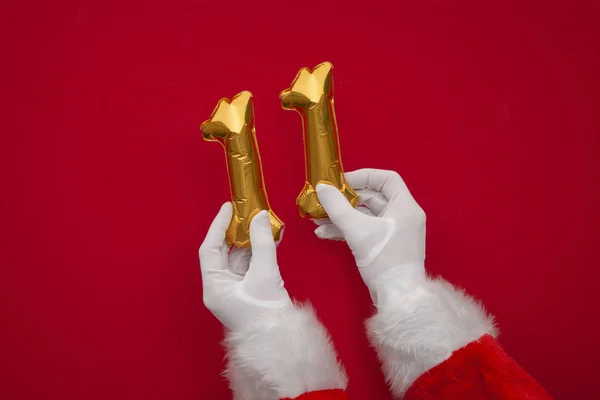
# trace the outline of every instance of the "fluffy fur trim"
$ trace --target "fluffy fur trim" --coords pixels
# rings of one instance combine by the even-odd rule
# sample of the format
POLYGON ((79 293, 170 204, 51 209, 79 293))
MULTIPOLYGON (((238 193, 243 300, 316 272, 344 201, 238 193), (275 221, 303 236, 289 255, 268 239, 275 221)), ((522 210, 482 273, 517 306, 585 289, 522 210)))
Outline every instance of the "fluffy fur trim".
POLYGON ((266 400, 296 397, 306 392, 330 389, 345 389, 347 385, 347 377, 343 368, 339 362, 327 331, 318 320, 311 306, 297 304, 293 310, 289 308, 276 311, 248 326, 244 330, 228 333, 224 342, 227 351, 228 365, 224 375, 228 378, 236 400, 266 400))
POLYGON ((486 334, 497 335, 492 316, 488 316, 482 305, 458 289, 441 279, 430 279, 424 276, 407 283, 404 270, 382 277, 376 291, 383 294, 378 301, 378 313, 366 322, 369 339, 378 352, 386 378, 395 396, 401 398, 416 379, 425 372, 449 358, 453 352, 486 334))

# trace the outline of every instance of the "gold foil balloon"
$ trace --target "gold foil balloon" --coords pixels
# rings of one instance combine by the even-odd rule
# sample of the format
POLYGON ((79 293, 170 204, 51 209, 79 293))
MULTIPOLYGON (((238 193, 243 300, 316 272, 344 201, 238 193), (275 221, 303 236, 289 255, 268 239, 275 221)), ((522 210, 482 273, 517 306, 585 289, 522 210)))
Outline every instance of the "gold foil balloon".
POLYGON ((306 182, 297 200, 302 216, 308 215, 314 219, 324 219, 328 216, 316 197, 316 185, 320 183, 328 184, 337 187, 355 208, 358 202, 358 196, 345 180, 343 172, 334 107, 332 71, 333 65, 327 61, 312 69, 302 68, 292 83, 291 87, 281 92, 282 105, 284 109, 296 110, 302 115, 305 149, 306 182))
POLYGON ((251 220, 260 210, 268 210, 274 239, 279 240, 283 224, 270 208, 265 188, 259 151, 255 131, 252 93, 245 91, 233 97, 231 101, 225 98, 221 99, 212 114, 211 118, 203 123, 200 127, 206 141, 218 141, 224 146, 226 154, 233 210, 233 216, 226 234, 227 243, 240 247, 250 247, 249 229, 251 220))

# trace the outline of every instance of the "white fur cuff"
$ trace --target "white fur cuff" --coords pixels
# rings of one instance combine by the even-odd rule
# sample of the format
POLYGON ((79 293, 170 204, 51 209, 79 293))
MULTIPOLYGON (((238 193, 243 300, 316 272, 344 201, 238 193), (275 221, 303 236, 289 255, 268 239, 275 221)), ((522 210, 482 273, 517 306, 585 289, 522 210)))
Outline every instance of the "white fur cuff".
POLYGON ((425 372, 450 357, 452 353, 485 334, 497 335, 493 318, 487 315, 482 305, 464 293, 440 278, 433 280, 423 277, 408 285, 401 277, 387 276, 385 286, 377 289, 385 293, 385 305, 378 305, 378 313, 366 322, 370 341, 376 349, 381 360, 386 378, 395 396, 401 398, 416 379, 425 372))
POLYGON ((273 400, 287 397, 294 398, 305 392, 337 388, 346 389, 347 377, 338 360, 327 331, 319 321, 310 305, 277 310, 243 330, 228 334, 224 342, 227 350, 228 365, 224 374, 228 378, 236 400, 273 400))

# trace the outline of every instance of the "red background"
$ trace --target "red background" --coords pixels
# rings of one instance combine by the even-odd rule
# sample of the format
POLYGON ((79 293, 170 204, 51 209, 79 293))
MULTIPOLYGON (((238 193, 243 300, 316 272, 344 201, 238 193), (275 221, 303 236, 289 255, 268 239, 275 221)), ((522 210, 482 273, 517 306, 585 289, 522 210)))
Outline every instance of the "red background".
POLYGON ((292 2, 258 9, 249 2, 200 2, 172 0, 135 5, 86 1, 55 4, 12 2, 1 5, 1 144, 0 398, 9 399, 227 399, 231 395, 220 373, 223 355, 221 326, 203 306, 197 251, 209 224, 229 194, 223 152, 217 144, 203 142, 198 125, 209 116, 219 98, 247 89, 255 94, 257 131, 271 205, 287 225, 285 240, 279 251, 280 267, 290 293, 300 300, 310 299, 332 335, 351 379, 349 390, 352 399, 390 399, 374 352, 369 348, 361 324, 371 312, 370 300, 344 244, 321 242, 312 234, 313 224, 299 218, 294 199, 303 185, 303 159, 300 117, 280 108, 278 94, 290 84, 298 69, 328 60, 335 65, 336 108, 346 171, 368 166, 399 171, 428 215, 427 268, 468 289, 498 317, 504 347, 557 398, 587 398, 597 395, 598 323, 598 246, 600 215, 599 129, 600 11, 597 1, 398 1, 388 4, 364 3, 360 6, 292 2))

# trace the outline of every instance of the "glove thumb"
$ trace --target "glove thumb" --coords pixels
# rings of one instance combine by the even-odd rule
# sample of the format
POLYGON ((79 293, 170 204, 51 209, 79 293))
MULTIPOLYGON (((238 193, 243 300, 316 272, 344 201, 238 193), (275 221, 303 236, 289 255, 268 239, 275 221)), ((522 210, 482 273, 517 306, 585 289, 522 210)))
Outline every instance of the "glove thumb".
POLYGON ((254 216, 250 224, 250 239, 252 251, 252 261, 254 261, 256 271, 271 268, 277 265, 276 256, 276 245, 273 237, 268 210, 262 210, 254 216))
POLYGON ((238 295, 242 296, 248 302, 266 307, 275 308, 282 307, 291 303, 280 274, 276 256, 276 245, 273 237, 269 215, 267 211, 263 210, 254 216, 250 224, 250 237, 252 254, 249 269, 241 283, 242 291, 238 291, 238 295))
POLYGON ((332 223, 337 226, 344 235, 350 230, 354 229, 355 225, 355 219, 360 217, 362 214, 352 207, 352 206, 347 199, 338 189, 333 186, 325 184, 319 184, 316 186, 317 196, 319 201, 327 213, 332 223))
POLYGON ((354 256, 359 267, 363 267, 368 265, 373 261, 386 245, 391 237, 395 232, 395 222, 389 219, 366 215, 355 209, 351 205, 343 194, 333 186, 323 184, 319 184, 316 188, 318 197, 321 204, 326 211, 331 221, 342 233, 354 256))

